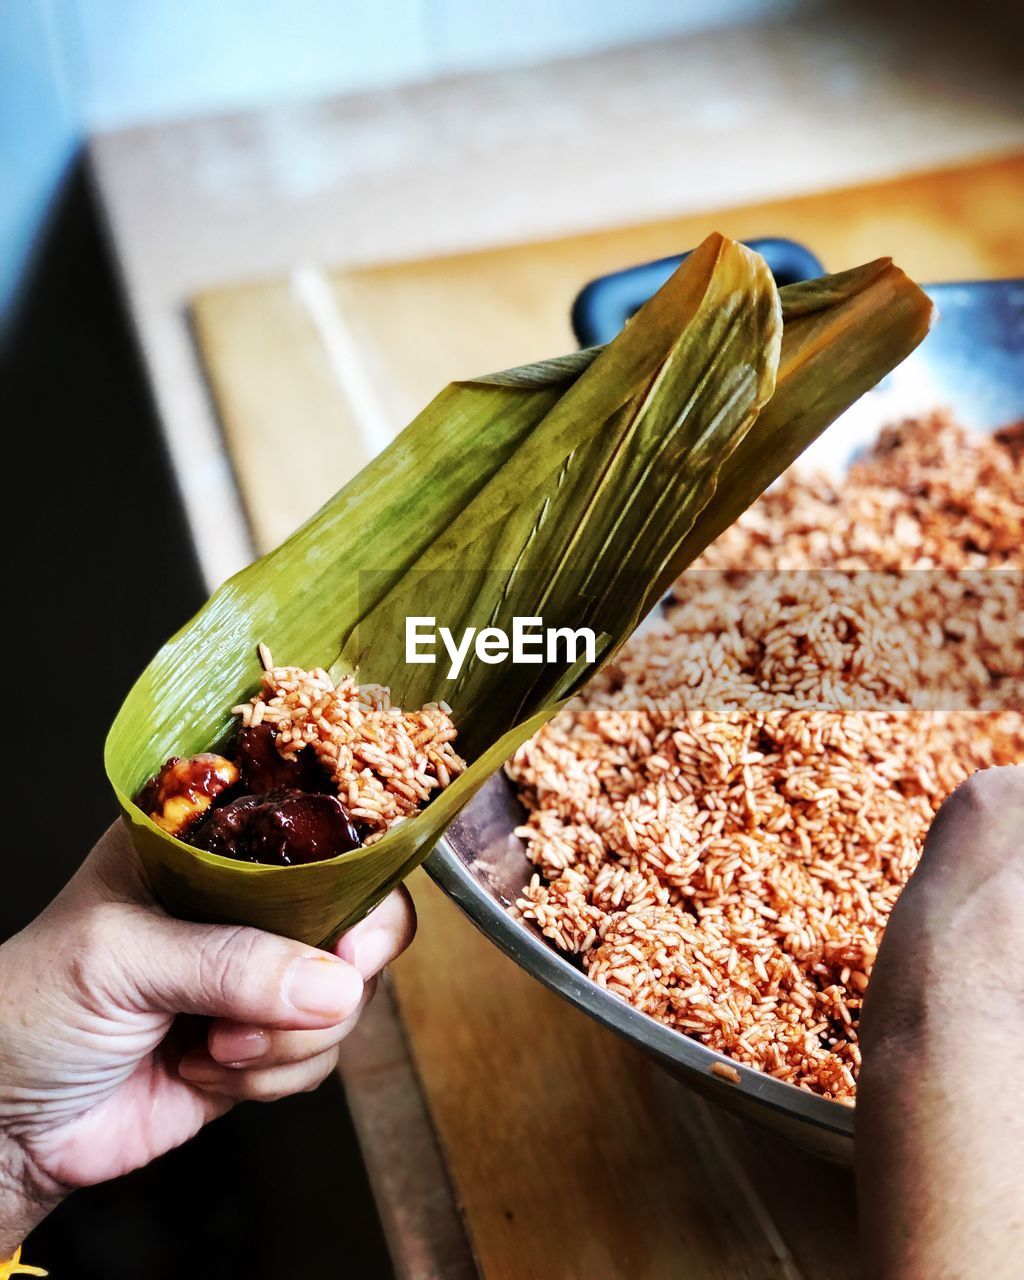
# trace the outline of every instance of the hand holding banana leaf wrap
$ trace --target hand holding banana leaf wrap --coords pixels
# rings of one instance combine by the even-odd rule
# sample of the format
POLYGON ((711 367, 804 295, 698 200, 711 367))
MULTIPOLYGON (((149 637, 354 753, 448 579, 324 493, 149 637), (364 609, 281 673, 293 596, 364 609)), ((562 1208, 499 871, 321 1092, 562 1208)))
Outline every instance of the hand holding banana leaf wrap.
POLYGON ((189 624, 163 647, 130 692, 107 737, 106 768, 153 890, 170 911, 187 917, 250 924, 316 944, 328 943, 365 914, 422 860, 471 795, 617 651, 679 573, 767 487, 830 422, 904 358, 926 334, 933 311, 927 296, 888 260, 779 290, 758 254, 715 234, 700 246, 609 346, 448 386, 386 449, 287 542, 228 581, 189 624), (241 771, 275 763, 264 742, 238 752, 236 711, 246 732, 259 727, 269 690, 256 645, 265 640, 288 670, 364 698, 367 685, 401 715, 444 715, 443 735, 458 763, 425 795, 366 834, 339 779, 286 778, 299 795, 338 796, 343 814, 313 860, 275 866, 224 855, 229 845, 211 838, 203 850, 178 839, 152 792, 167 757, 231 754, 209 765, 219 789, 205 799, 213 817, 241 771), (410 664, 405 658, 405 620, 430 616, 456 634, 471 626, 511 629, 514 617, 541 617, 547 627, 591 628, 598 640, 593 662, 493 665, 471 653, 451 680, 446 664, 410 664))

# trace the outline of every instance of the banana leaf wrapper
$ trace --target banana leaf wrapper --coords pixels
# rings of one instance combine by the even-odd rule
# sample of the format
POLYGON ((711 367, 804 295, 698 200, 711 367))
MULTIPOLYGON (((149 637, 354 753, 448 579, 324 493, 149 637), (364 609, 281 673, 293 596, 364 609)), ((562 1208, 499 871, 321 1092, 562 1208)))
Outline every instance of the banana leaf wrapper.
POLYGON ((167 910, 187 918, 251 925, 325 946, 372 908, 421 861, 477 789, 614 654, 681 571, 768 486, 832 420, 904 358, 929 330, 933 308, 921 290, 887 260, 779 291, 760 256, 716 234, 704 242, 609 346, 448 386, 384 451, 285 543, 229 580, 156 656, 129 693, 107 737, 106 770, 150 884, 167 910), (233 707, 258 690, 260 640, 269 644, 277 661, 391 686, 393 702, 411 709, 440 698, 451 705, 467 770, 420 812, 371 845, 323 862, 289 868, 242 863, 194 849, 158 828, 131 799, 167 757, 214 749, 230 737, 233 707), (429 616, 458 635, 465 626, 511 628, 513 617, 543 617, 545 626, 591 627, 599 638, 595 662, 492 666, 470 656, 454 680, 442 651, 435 666, 405 662, 405 618, 429 616))

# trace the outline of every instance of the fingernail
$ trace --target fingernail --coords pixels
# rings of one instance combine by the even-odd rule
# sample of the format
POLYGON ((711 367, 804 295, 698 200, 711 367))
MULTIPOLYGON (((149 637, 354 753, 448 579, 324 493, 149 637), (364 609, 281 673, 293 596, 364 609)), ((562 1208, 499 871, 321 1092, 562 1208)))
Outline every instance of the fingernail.
POLYGON ((286 999, 293 1007, 301 1012, 319 1017, 329 1017, 341 1021, 357 1008, 362 992, 362 980, 353 966, 328 955, 320 957, 305 957, 294 962, 286 978, 284 993, 286 999))
POLYGON ((364 930, 357 926, 340 941, 337 955, 357 969, 364 980, 381 971, 393 957, 395 945, 393 936, 385 930, 371 926, 364 930))
POLYGON ((216 1030, 210 1038, 210 1055, 223 1065, 230 1067, 248 1065, 264 1057, 268 1051, 269 1040, 265 1032, 258 1029, 225 1028, 216 1030))

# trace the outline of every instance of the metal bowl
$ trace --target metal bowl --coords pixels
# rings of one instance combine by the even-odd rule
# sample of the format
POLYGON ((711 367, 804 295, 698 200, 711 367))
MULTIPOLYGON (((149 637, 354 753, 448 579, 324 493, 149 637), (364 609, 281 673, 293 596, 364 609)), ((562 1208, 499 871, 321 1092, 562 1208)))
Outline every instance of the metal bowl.
MULTIPOLYGON (((532 923, 524 921, 514 903, 534 871, 514 830, 526 816, 505 776, 493 777, 469 804, 425 864, 428 872, 479 928, 523 969, 592 1017, 646 1051, 675 1077, 734 1113, 771 1128, 807 1150, 842 1164, 852 1163, 854 1110, 743 1066, 638 1011, 587 978, 581 970, 549 946, 532 923), (733 1067, 740 1077, 736 1084, 713 1073, 715 1065, 733 1067)), ((841 471, 857 448, 872 439, 879 426, 907 414, 949 405, 964 424, 990 431, 1024 416, 1024 280, 940 285, 928 288, 943 318, 918 350, 895 372, 836 423, 813 448, 814 463, 841 471)), ((596 281, 587 287, 573 312, 583 342, 607 341, 672 267, 667 260, 596 281)))

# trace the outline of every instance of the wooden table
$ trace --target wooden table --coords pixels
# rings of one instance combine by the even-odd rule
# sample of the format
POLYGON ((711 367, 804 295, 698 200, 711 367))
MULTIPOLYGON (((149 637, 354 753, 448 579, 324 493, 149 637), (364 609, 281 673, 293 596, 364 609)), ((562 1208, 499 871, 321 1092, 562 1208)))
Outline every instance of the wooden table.
MULTIPOLYGON (((704 211, 758 198, 761 204, 713 221, 724 231, 804 237, 832 267, 888 250, 927 278, 1024 271, 1016 225, 1023 179, 1018 161, 977 167, 965 176, 930 176, 825 201, 778 199, 780 193, 867 180, 1022 144, 1012 81, 987 78, 984 97, 970 89, 979 68, 965 49, 953 78, 938 82, 926 57, 920 76, 904 70, 910 37, 861 27, 825 77, 820 67, 850 31, 838 25, 727 34, 570 64, 337 103, 141 130, 96 140, 92 159, 179 479, 210 584, 288 531, 361 460, 380 436, 445 380, 570 346, 565 309, 575 287, 595 272, 692 244, 711 224, 704 211), (266 446, 282 433, 321 446, 323 496, 267 470, 266 446), (609 226, 627 229, 437 262, 438 253, 609 226), (200 292, 194 319, 235 466, 231 469, 192 344, 186 306, 200 292), (705 71, 710 58, 730 61, 741 87, 727 111, 705 71), (818 128, 778 99, 778 84, 796 85, 818 128), (749 125, 773 109, 770 157, 749 125), (489 324, 465 324, 484 298, 489 324), (367 268, 365 264, 419 258, 419 265, 367 268), (738 168, 718 162, 720 152, 743 158, 738 168)), ((707 1110, 611 1036, 519 973, 420 878, 421 939, 394 971, 394 999, 377 1002, 347 1050, 342 1073, 400 1275, 415 1277, 852 1277, 852 1193, 846 1177, 707 1110)))

